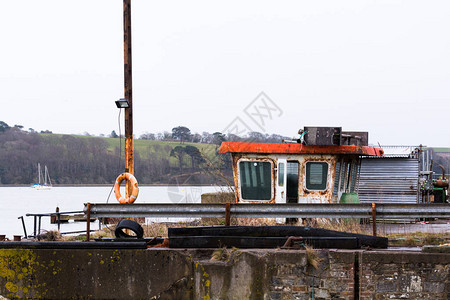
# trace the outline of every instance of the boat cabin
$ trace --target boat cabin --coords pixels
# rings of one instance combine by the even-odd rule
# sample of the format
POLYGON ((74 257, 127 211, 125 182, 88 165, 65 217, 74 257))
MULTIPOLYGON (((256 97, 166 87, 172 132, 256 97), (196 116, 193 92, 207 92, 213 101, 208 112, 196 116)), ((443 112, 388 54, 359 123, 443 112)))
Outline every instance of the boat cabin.
POLYGON ((360 166, 360 157, 365 156, 383 156, 383 149, 367 146, 367 132, 344 132, 338 127, 307 127, 299 131, 301 137, 295 141, 289 141, 281 143, 263 143, 223 142, 219 150, 220 153, 231 153, 236 198, 236 202, 247 203, 338 203, 344 193, 350 193, 355 192, 360 166))

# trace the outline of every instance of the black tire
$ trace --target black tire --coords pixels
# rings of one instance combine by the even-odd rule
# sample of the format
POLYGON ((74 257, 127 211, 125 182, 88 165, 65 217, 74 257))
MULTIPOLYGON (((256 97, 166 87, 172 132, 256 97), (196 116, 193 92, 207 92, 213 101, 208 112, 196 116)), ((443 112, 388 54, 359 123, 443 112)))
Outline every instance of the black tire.
POLYGON ((143 238, 143 234, 144 232, 142 227, 136 222, 131 220, 125 219, 124 219, 119 222, 117 226, 116 225, 115 234, 116 238, 136 238, 141 239, 143 238), (134 232, 136 234, 134 235, 129 235, 124 232, 123 229, 128 229, 134 232))

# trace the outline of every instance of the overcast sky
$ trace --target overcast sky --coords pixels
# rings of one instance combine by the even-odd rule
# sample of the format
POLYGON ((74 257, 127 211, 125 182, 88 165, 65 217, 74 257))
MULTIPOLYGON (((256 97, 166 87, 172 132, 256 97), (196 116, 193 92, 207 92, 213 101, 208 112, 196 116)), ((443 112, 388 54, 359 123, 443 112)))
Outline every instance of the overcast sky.
MULTIPOLYGON (((369 131, 369 142, 384 145, 406 145, 450 146, 449 118, 450 112, 450 1, 437 1, 260 1, 164 1, 132 0, 133 55, 134 133, 170 131, 174 126, 185 125, 195 132, 227 131, 234 127, 295 137, 298 129, 307 126, 340 126, 343 130, 369 131), (254 99, 263 92, 263 98, 254 99)), ((123 96, 123 57, 122 0, 101 0, 9 1, 1 0, 0 95, 0 120, 12 125, 19 124, 39 131, 48 129, 56 133, 75 133, 108 134, 118 129, 118 110, 113 102, 123 96)))

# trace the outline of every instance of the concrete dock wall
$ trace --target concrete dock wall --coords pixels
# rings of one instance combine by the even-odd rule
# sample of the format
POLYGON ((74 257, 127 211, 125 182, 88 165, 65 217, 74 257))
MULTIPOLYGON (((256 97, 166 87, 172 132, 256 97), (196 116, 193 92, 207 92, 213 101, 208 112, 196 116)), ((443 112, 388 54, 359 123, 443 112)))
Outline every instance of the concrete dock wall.
POLYGON ((166 290, 174 294, 167 298, 178 299, 191 298, 183 293, 189 293, 189 288, 193 286, 188 280, 193 272, 192 263, 187 256, 176 251, 117 250, 60 250, 6 249, 0 249, 0 295, 9 298, 60 299, 72 298, 79 299, 146 299, 156 295, 164 295, 166 290))
POLYGON ((215 260, 211 260, 214 250, 178 250, 161 248, 144 250, 88 250, 0 249, 0 295, 9 298, 58 299, 261 299, 367 299, 447 299, 450 288, 449 275, 450 254, 382 251, 284 250, 277 249, 269 250, 220 250, 214 254, 215 260))

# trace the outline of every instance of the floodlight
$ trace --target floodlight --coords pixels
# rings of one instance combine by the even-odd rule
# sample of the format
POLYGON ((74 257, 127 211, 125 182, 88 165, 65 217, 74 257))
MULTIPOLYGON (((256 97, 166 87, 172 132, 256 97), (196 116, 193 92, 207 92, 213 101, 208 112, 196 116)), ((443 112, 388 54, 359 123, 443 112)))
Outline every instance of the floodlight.
POLYGON ((116 101, 115 101, 117 108, 129 108, 130 106, 128 99, 124 98, 122 98, 120 99, 116 101))

